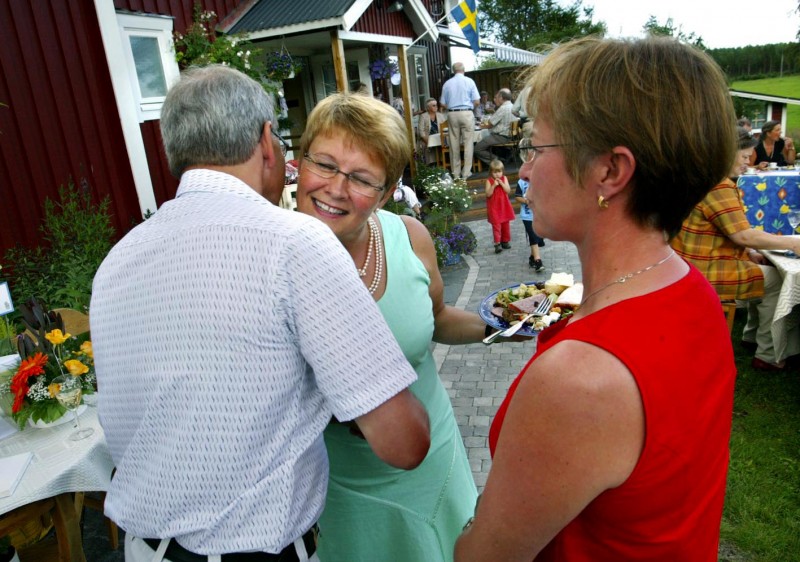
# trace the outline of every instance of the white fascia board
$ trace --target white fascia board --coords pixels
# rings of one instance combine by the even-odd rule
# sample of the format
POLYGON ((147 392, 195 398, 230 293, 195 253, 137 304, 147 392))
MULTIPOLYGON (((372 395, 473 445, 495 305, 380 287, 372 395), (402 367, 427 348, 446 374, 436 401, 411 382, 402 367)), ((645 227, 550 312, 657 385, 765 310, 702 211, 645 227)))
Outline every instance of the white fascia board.
MULTIPOLYGON (((373 2, 375 0, 356 0, 350 8, 345 13, 342 17, 342 29, 349 31, 356 23, 373 2)), ((383 0, 376 0, 379 2, 383 2, 383 0)))
POLYGON ((435 41, 438 39, 439 33, 436 23, 431 17, 421 0, 405 0, 404 9, 409 18, 416 33, 423 38, 427 35, 429 41, 435 41))
POLYGON ((123 135, 124 143, 128 153, 130 166, 142 216, 157 209, 147 158, 136 109, 136 102, 130 81, 124 53, 121 34, 114 5, 112 0, 95 0, 94 4, 102 39, 123 135))
POLYGON ((394 36, 366 33, 346 31, 340 31, 338 35, 340 39, 345 40, 363 42, 369 42, 383 44, 401 45, 410 46, 414 40, 407 37, 394 36))
POLYGON ((800 105, 800 99, 768 95, 769 94, 760 94, 733 90, 729 90, 730 94, 733 96, 764 101, 781 103, 795 105, 800 105))
POLYGON ((283 35, 300 34, 310 32, 321 31, 328 28, 340 28, 343 24, 342 18, 330 18, 323 20, 319 20, 286 26, 272 28, 255 32, 249 33, 247 35, 248 40, 254 40, 275 37, 279 37, 283 35))

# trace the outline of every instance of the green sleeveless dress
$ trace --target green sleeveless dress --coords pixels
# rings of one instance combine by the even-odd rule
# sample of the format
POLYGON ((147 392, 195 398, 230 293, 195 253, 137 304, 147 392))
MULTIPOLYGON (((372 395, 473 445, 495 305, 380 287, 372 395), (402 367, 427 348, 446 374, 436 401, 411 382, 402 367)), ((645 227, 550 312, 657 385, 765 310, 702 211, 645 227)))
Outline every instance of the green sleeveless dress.
POLYGON ((383 230, 388 277, 386 292, 377 304, 419 379, 409 388, 427 409, 431 427, 431 446, 428 454, 418 468, 408 471, 393 468, 378 459, 364 440, 350 434, 346 427, 334 423, 326 429, 324 435, 330 462, 330 476, 325 509, 320 520, 319 559, 323 562, 429 562, 452 561, 455 542, 468 518, 473 515, 477 492, 450 400, 438 376, 430 348, 434 326, 431 301, 428 292, 430 278, 424 266, 413 252, 405 226, 398 216, 380 210, 379 216, 383 230))

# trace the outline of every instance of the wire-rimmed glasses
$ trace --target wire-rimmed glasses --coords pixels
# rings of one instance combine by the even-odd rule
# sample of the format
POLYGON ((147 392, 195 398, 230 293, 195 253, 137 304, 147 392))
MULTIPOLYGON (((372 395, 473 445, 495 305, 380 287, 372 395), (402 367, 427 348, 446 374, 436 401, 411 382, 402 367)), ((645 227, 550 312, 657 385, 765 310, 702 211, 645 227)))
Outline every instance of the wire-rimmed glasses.
POLYGON ((541 153, 543 148, 558 147, 565 146, 561 144, 555 144, 533 145, 530 141, 530 139, 524 138, 518 144, 519 153, 523 163, 527 163, 532 162, 539 153, 541 153))
POLYGON ((318 176, 329 180, 339 174, 343 175, 346 179, 351 190, 363 196, 372 198, 377 196, 385 190, 386 185, 377 185, 362 177, 357 173, 348 173, 344 172, 335 164, 308 153, 304 153, 304 160, 309 163, 306 167, 309 171, 318 176))
POLYGON ((273 129, 271 129, 272 134, 278 139, 281 148, 281 152, 284 157, 286 156, 289 149, 290 148, 288 144, 285 139, 273 129))

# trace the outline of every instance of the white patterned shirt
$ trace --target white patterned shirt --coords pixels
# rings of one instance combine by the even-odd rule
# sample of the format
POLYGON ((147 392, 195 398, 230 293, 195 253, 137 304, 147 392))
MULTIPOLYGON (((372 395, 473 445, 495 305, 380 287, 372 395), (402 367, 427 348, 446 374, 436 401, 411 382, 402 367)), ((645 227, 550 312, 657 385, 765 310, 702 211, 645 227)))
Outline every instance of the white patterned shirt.
POLYGON ((91 306, 91 326, 99 389, 99 414, 117 470, 106 499, 105 512, 127 532, 145 538, 176 538, 183 547, 201 554, 253 551, 279 552, 315 524, 324 506, 329 466, 321 433, 333 415, 343 422, 365 414, 417 380, 344 249, 325 224, 298 213, 277 208, 233 176, 209 170, 191 170, 184 174, 175 199, 123 238, 112 250, 95 276, 91 306))

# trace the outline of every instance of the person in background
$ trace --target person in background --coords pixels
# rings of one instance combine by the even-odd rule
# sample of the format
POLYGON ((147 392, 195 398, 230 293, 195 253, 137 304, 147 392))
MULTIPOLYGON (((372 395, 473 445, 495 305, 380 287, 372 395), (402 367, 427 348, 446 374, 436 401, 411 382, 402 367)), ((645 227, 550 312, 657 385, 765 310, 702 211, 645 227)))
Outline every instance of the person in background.
MULTIPOLYGON (((464 75, 465 71, 464 63, 456 62, 453 66, 454 75, 443 85, 440 101, 441 109, 447 111, 452 177, 468 179, 471 175, 474 146, 474 138, 475 116, 473 111, 478 105, 480 97, 474 81, 464 75), (461 157, 461 150, 462 144, 464 153, 463 164, 461 157)), ((442 139, 443 145, 446 140, 442 139)))
MULTIPOLYGON (((417 131, 418 140, 417 143, 417 150, 418 154, 423 155, 425 164, 431 164, 436 162, 436 147, 428 148, 429 135, 434 134, 439 134, 441 124, 445 122, 447 118, 444 114, 438 111, 438 105, 435 99, 429 97, 426 101, 426 111, 419 116, 417 131)), ((445 138, 440 140, 444 142, 445 138)))
POLYGON ((475 109, 475 118, 477 123, 479 123, 486 117, 495 111, 495 104, 489 100, 489 94, 486 90, 480 92, 480 99, 478 104, 475 109))
POLYGON ((526 86, 521 91, 516 98, 512 106, 512 113, 520 119, 521 136, 523 139, 531 137, 530 136, 533 124, 527 115, 526 108, 530 91, 530 88, 526 86))
MULTIPOLYGON (((515 193, 515 199, 520 205, 520 216, 526 233, 526 237, 530 246, 529 267, 534 269, 537 273, 545 270, 540 253, 540 248, 545 247, 545 242, 543 238, 539 237, 533 229, 533 214, 527 202, 526 193, 529 188, 529 183, 525 180, 520 178, 517 183, 517 187, 515 193)), ((523 161, 530 159, 530 143, 528 139, 523 139, 520 143, 520 155, 523 161)))
POLYGON ((505 249, 510 249, 511 234, 510 229, 510 223, 515 217, 515 212, 509 200, 511 190, 508 179, 504 174, 504 164, 499 160, 495 159, 490 162, 490 174, 485 183, 487 219, 492 226, 495 253, 499 254, 505 249))
POLYGON ((407 209, 405 213, 420 220, 421 210, 421 206, 416 194, 412 188, 403 184, 400 179, 393 194, 393 200, 397 203, 405 203, 407 209))
POLYGON ((641 40, 608 40, 591 37, 563 44, 551 51, 529 79, 531 95, 527 110, 534 121, 530 155, 518 173, 532 186, 526 193, 538 235, 576 244, 585 291, 575 314, 539 334, 536 354, 513 383, 488 433, 493 464, 474 518, 456 543, 455 562, 498 560, 506 562, 597 560, 716 561, 726 481, 736 368, 728 328, 716 294, 700 272, 675 255, 667 241, 678 232, 686 215, 729 170, 735 153, 735 115, 724 74, 707 54, 671 38, 653 37, 641 40), (637 111, 629 111, 630 100, 637 99, 637 111))
POLYGON ((161 113, 161 131, 171 172, 181 180, 175 197, 116 244, 99 268, 93 282, 91 328, 99 392, 99 416, 116 469, 105 502, 105 513, 125 531, 125 561, 227 560, 232 553, 239 559, 316 560, 316 523, 324 507, 329 465, 321 432, 331 417, 354 421, 377 456, 396 467, 410 469, 421 463, 429 447, 429 422, 423 407, 407 388, 417 378, 337 240, 323 224, 275 206, 283 190, 285 142, 273 131, 274 107, 261 85, 233 68, 215 65, 187 70, 167 94, 161 113))
POLYGON ((472 511, 477 493, 450 399, 439 378, 431 351, 431 341, 452 345, 479 342, 487 333, 487 327, 477 314, 446 305, 433 242, 425 226, 413 218, 378 210, 392 195, 397 180, 410 156, 403 122, 390 107, 366 98, 336 93, 322 100, 312 111, 300 142, 302 155, 297 195, 298 210, 320 220, 333 231, 351 258, 350 267, 360 275, 419 377, 410 390, 425 404, 431 423, 431 447, 425 460, 413 471, 397 471, 373 453, 367 443, 343 424, 330 424, 324 433, 331 464, 327 501, 320 523, 320 559, 326 562, 371 562, 382 559, 403 562, 450 562, 455 540, 472 511))
POLYGON ((762 126, 759 141, 750 159, 750 165, 755 166, 761 169, 767 169, 771 163, 775 163, 780 167, 795 163, 796 155, 792 137, 782 137, 782 128, 780 122, 776 121, 767 121, 762 126))
POLYGON ((477 158, 485 163, 489 163, 495 158, 490 149, 493 145, 499 145, 508 143, 511 137, 511 131, 512 121, 517 120, 512 113, 511 92, 508 88, 503 88, 496 93, 494 98, 497 105, 497 109, 489 118, 487 122, 481 124, 480 128, 489 130, 489 134, 485 136, 475 145, 474 152, 477 158))
MULTIPOLYGON (((740 193, 735 180, 747 167, 757 142, 744 127, 738 127, 738 148, 735 161, 727 177, 710 191, 703 200, 694 207, 682 226, 680 233, 672 241, 673 248, 684 258, 700 270, 715 289, 721 300, 748 300, 748 321, 742 336, 744 346, 756 351, 751 365, 759 370, 780 370, 785 364, 776 360, 771 328, 782 284, 781 276, 762 254, 752 248, 790 250, 800 254, 800 238, 776 235, 752 228, 746 217, 740 193)), ((796 328, 789 332, 789 355, 800 353, 800 334, 796 328)))
POLYGON ((752 133, 752 126, 751 121, 747 118, 743 116, 737 122, 737 126, 744 128, 748 133, 752 133))

